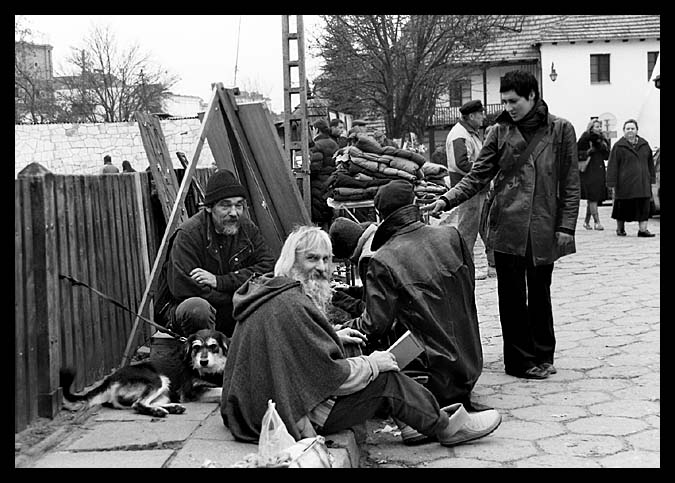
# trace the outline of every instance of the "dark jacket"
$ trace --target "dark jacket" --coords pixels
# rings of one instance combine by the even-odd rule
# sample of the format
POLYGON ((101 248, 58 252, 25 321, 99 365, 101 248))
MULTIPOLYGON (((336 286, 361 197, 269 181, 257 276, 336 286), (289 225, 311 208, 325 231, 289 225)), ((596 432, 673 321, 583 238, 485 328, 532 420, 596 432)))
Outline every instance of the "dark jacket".
POLYGON ((606 197, 606 169, 604 160, 608 159, 609 153, 609 142, 602 134, 586 131, 580 136, 577 146, 579 161, 583 161, 590 157, 589 162, 585 171, 580 173, 581 189, 581 199, 596 201, 603 201, 606 197))
POLYGON ((317 404, 334 395, 350 373, 350 366, 344 355, 344 349, 333 327, 302 289, 300 282, 284 277, 277 277, 268 274, 248 280, 234 295, 234 313, 238 323, 229 347, 221 398, 221 414, 224 422, 237 440, 256 442, 260 435, 262 419, 271 398, 276 405, 276 409, 290 434, 297 440, 302 436, 296 423, 308 414, 317 404))
POLYGON ((653 157, 651 148, 646 140, 638 136, 638 144, 634 147, 623 137, 614 144, 610 154, 607 172, 607 186, 614 189, 615 199, 647 198, 651 197, 651 185, 656 182, 653 157))
POLYGON ((190 297, 203 297, 216 309, 216 328, 230 337, 235 324, 232 314, 232 294, 254 273, 262 274, 272 270, 275 261, 263 239, 258 227, 245 217, 240 218, 240 229, 235 236, 218 235, 215 231, 211 215, 205 210, 201 210, 179 226, 175 233, 168 258, 166 280, 173 299, 172 303, 173 309, 182 301, 190 297), (216 275, 217 285, 216 289, 199 285, 190 278, 190 272, 195 268, 201 268, 216 275))
POLYGON ((410 331, 423 343, 425 350, 422 358, 430 375, 429 383, 425 386, 438 398, 440 406, 468 398, 482 371, 483 360, 474 290, 474 265, 471 254, 456 228, 449 225, 429 226, 420 221, 419 207, 408 205, 393 212, 377 228, 371 246, 374 253, 370 259, 364 284, 366 291, 366 309, 360 318, 352 321, 351 325, 374 337, 385 335, 397 321, 410 331))
POLYGON ((313 144, 310 148, 310 180, 312 203, 311 217, 313 222, 318 223, 330 222, 333 213, 331 208, 327 204, 327 196, 328 182, 336 167, 333 157, 334 153, 338 150, 338 145, 329 135, 321 133, 314 139, 313 144))
POLYGON ((470 172, 446 194, 442 195, 449 210, 478 193, 494 179, 495 198, 491 205, 488 217, 489 232, 486 245, 490 249, 504 253, 525 256, 530 236, 534 265, 549 265, 562 256, 577 252, 573 242, 563 253, 557 247, 555 233, 560 232, 574 235, 579 210, 580 190, 576 136, 573 126, 566 120, 550 114, 546 115, 545 134, 535 147, 528 159, 520 159, 528 144, 508 114, 505 110, 497 119, 497 124, 490 131, 481 151, 470 172))

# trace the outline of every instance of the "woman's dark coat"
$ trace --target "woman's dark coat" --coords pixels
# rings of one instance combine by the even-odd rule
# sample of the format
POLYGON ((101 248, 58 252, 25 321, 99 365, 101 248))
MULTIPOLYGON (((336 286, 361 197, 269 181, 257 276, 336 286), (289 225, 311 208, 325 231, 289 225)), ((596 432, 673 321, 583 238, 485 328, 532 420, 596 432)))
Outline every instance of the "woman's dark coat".
POLYGON ((600 202, 606 199, 606 169, 604 160, 608 159, 609 155, 609 142, 603 135, 585 131, 579 139, 577 146, 579 161, 585 161, 590 155, 590 160, 585 171, 580 173, 581 189, 581 199, 600 202))
POLYGON ((638 136, 638 144, 634 147, 623 137, 615 143, 610 153, 607 172, 607 186, 614 189, 615 199, 647 198, 651 197, 651 187, 656 181, 653 157, 651 148, 646 140, 638 136))
POLYGON ((310 181, 312 204, 311 217, 313 222, 319 223, 330 222, 333 213, 331 208, 327 204, 327 197, 326 192, 331 174, 335 171, 336 167, 333 157, 338 148, 337 144, 329 135, 321 133, 314 139, 313 144, 310 148, 310 181))

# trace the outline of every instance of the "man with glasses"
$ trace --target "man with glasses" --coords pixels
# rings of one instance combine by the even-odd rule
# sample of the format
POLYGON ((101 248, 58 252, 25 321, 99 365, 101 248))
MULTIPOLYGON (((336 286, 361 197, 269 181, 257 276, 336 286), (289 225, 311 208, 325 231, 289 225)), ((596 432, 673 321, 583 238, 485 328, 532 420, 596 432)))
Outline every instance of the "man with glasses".
POLYGON ((232 295, 254 273, 261 274, 271 271, 275 261, 258 228, 252 221, 242 215, 246 207, 246 190, 231 171, 219 170, 208 179, 205 194, 205 207, 180 225, 170 239, 167 259, 158 291, 156 318, 170 329, 185 336, 205 328, 216 329, 231 338, 235 323, 232 314, 232 295), (162 290, 162 278, 166 279, 166 290, 162 290))

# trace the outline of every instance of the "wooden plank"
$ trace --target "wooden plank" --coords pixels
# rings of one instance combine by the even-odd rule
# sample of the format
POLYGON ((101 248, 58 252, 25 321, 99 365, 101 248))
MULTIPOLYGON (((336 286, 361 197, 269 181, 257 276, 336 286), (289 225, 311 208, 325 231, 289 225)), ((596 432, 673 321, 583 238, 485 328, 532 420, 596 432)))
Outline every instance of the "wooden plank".
MULTIPOLYGON (((133 181, 130 177, 123 177, 122 181, 124 185, 124 193, 126 201, 127 213, 126 219, 128 223, 126 240, 127 238, 129 258, 131 293, 129 309, 131 312, 139 305, 144 284, 142 283, 143 275, 142 263, 140 257, 141 246, 138 239, 138 214, 135 208, 137 208, 137 202, 135 198, 135 191, 133 181)), ((140 341, 142 344, 142 337, 137 337, 135 343, 137 349, 140 341)), ((130 332, 132 325, 130 322, 130 332)))
MULTIPOLYGON (((114 214, 115 230, 115 236, 117 239, 117 250, 116 255, 119 285, 119 296, 114 298, 125 307, 130 307, 129 281, 126 259, 126 245, 124 225, 122 219, 124 215, 121 209, 121 205, 124 201, 121 192, 119 177, 115 176, 112 181, 113 191, 113 195, 111 199, 112 209, 114 214)), ((129 326, 128 313, 122 310, 118 319, 118 329, 120 338, 116 354, 121 354, 121 345, 128 336, 129 326)))
POLYGON ((311 224, 311 214, 308 212, 297 185, 288 160, 284 152, 268 111, 262 103, 253 103, 239 106, 238 116, 251 148, 256 165, 259 169, 262 185, 267 187, 269 191, 268 203, 272 206, 284 230, 284 240, 296 224, 311 224))
MULTIPOLYGON (((76 216, 77 266, 74 277, 79 280, 91 285, 91 281, 89 277, 89 264, 86 234, 86 207, 88 203, 88 195, 84 189, 84 175, 76 175, 74 179, 75 211, 76 216)), ((96 350, 94 345, 92 325, 90 317, 92 312, 92 298, 97 296, 85 287, 80 286, 75 288, 80 297, 81 305, 81 312, 77 314, 77 322, 81 331, 81 337, 78 342, 83 344, 84 365, 81 369, 85 376, 85 386, 97 380, 94 373, 96 350)))
POLYGON ((14 327, 15 337, 14 341, 15 358, 14 371, 15 375, 14 402, 15 433, 24 430, 30 422, 28 409, 30 402, 29 398, 26 344, 26 325, 27 321, 24 291, 25 276, 24 255, 26 251, 24 244, 24 230, 23 207, 27 202, 22 193, 22 185, 26 183, 23 179, 19 179, 14 182, 15 190, 15 304, 15 318, 14 327))
MULTIPOLYGON (((110 243, 107 218, 105 214, 107 210, 106 201, 104 197, 103 176, 91 176, 92 188, 90 200, 92 207, 95 240, 94 244, 96 265, 98 271, 97 286, 102 293, 109 293, 112 263, 109 258, 110 254, 108 248, 110 243)), ((106 301, 99 299, 100 327, 100 338, 99 345, 103 360, 102 364, 101 375, 108 374, 114 366, 112 355, 112 338, 110 325, 113 314, 111 314, 113 306, 106 301)))
MULTIPOLYGON (((145 286, 149 280, 150 270, 150 263, 148 245, 148 230, 146 224, 146 216, 147 212, 144 208, 143 195, 143 187, 141 183, 141 176, 139 174, 134 176, 134 194, 136 202, 136 210, 138 222, 137 225, 137 234, 136 243, 139 248, 139 252, 141 272, 139 291, 140 298, 145 286)), ((147 323, 142 332, 143 340, 151 334, 147 323)), ((142 316, 148 317, 153 311, 152 300, 148 308, 142 316)))
MULTIPOLYGON (((104 236, 106 240, 105 251, 105 259, 108 285, 106 293, 116 300, 119 300, 120 294, 119 282, 120 272, 118 268, 117 249, 118 234, 116 230, 114 210, 111 206, 111 202, 114 189, 112 176, 100 176, 101 188, 101 210, 103 222, 104 236)), ((111 367, 117 367, 120 355, 119 348, 119 341, 124 338, 120 333, 120 320, 123 316, 122 309, 106 301, 111 318, 109 327, 111 340, 110 338, 109 345, 111 353, 111 367)))
MULTIPOLYGON (((56 217, 54 193, 54 174, 48 173, 43 176, 32 178, 41 197, 39 210, 35 210, 34 214, 39 220, 42 233, 40 233, 41 267, 44 271, 39 274, 39 282, 35 286, 40 296, 37 333, 38 405, 38 416, 52 418, 60 410, 61 400, 61 394, 59 389, 60 345, 58 290, 57 258, 56 233, 55 221, 56 217)), ((37 245, 35 251, 36 255, 38 251, 37 245)), ((38 278, 36 273, 36 283, 38 278)))
MULTIPOLYGON (((102 286, 101 279, 104 275, 98 264, 99 254, 99 247, 95 233, 97 229, 94 214, 97 197, 97 185, 95 181, 99 176, 82 176, 84 201, 84 218, 86 249, 86 257, 88 264, 88 271, 87 278, 91 286, 101 290, 102 286)), ((101 307, 104 303, 95 293, 90 292, 90 300, 91 308, 89 324, 91 332, 93 350, 92 365, 92 378, 98 380, 105 375, 104 369, 105 363, 102 334, 101 307)))
POLYGON ((235 155, 235 164, 239 164, 237 172, 240 180, 248 189, 251 205, 255 214, 255 220, 265 240, 274 256, 278 256, 285 240, 284 230, 278 218, 273 215, 268 202, 269 196, 261 180, 254 157, 248 144, 245 133, 235 112, 235 104, 231 97, 231 92, 223 88, 221 84, 217 84, 217 92, 219 96, 221 106, 226 117, 228 130, 231 135, 232 142, 235 153, 239 152, 239 156, 235 155))
MULTIPOLYGON (((74 214, 68 212, 66 194, 66 176, 58 174, 55 178, 55 186, 56 202, 58 217, 58 263, 59 274, 70 275, 69 256, 68 218, 74 214)), ((75 362, 73 340, 73 326, 72 307, 73 287, 70 281, 62 278, 59 282, 59 292, 61 311, 60 310, 61 328, 61 356, 63 365, 69 367, 74 367, 75 362)))
MULTIPOLYGON (((77 370, 74 386, 74 390, 80 390, 85 387, 85 373, 84 369, 86 365, 84 351, 84 347, 82 330, 83 298, 82 287, 72 287, 72 333, 74 352, 74 366, 77 370)), ((79 215, 77 207, 78 203, 77 194, 75 190, 76 176, 70 176, 66 178, 66 202, 68 217, 68 237, 69 241, 68 250, 68 275, 81 280, 81 276, 79 272, 79 248, 77 228, 77 219, 79 215)))
POLYGON ((34 253, 34 233, 37 228, 33 220, 33 215, 30 179, 26 179, 22 187, 22 193, 24 201, 23 212, 23 221, 26 228, 24 241, 26 276, 25 281, 26 331, 25 338, 26 370, 27 376, 26 381, 28 405, 27 409, 29 423, 33 421, 38 417, 38 395, 37 356, 36 338, 37 334, 37 307, 36 300, 39 295, 35 292, 34 253))
MULTIPOLYGON (((167 223, 163 238, 153 265, 149 282, 147 283, 145 291, 139 307, 136 311, 137 315, 143 313, 149 301, 150 294, 154 287, 161 270, 162 265, 166 256, 168 240, 180 221, 179 213, 180 207, 182 207, 192 178, 196 169, 203 145, 206 139, 206 134, 210 128, 213 117, 217 112, 217 97, 214 93, 204 116, 197 142, 194 149, 190 164, 185 174, 179 189, 177 197, 174 203, 172 211, 167 223)), ((122 361, 122 365, 128 364, 133 339, 139 322, 138 316, 137 316, 127 342, 122 361)))

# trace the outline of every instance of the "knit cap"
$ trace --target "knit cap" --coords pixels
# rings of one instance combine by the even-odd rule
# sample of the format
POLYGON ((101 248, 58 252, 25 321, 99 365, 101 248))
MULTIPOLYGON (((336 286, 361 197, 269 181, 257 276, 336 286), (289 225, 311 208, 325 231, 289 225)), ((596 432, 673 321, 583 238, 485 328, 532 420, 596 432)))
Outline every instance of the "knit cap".
POLYGON ((224 198, 237 197, 242 197, 247 198, 247 194, 245 189, 232 172, 228 170, 219 170, 209 177, 207 182, 204 201, 205 205, 210 206, 224 198))
POLYGON ((374 198, 374 206, 379 212, 380 216, 383 220, 399 208, 412 204, 415 198, 413 185, 409 182, 404 180, 393 180, 379 188, 374 198))
POLYGON ((333 250, 333 255, 339 259, 346 259, 351 257, 358 244, 359 239, 368 226, 372 223, 369 222, 359 223, 345 217, 339 217, 331 224, 329 231, 329 235, 331 239, 333 250))

